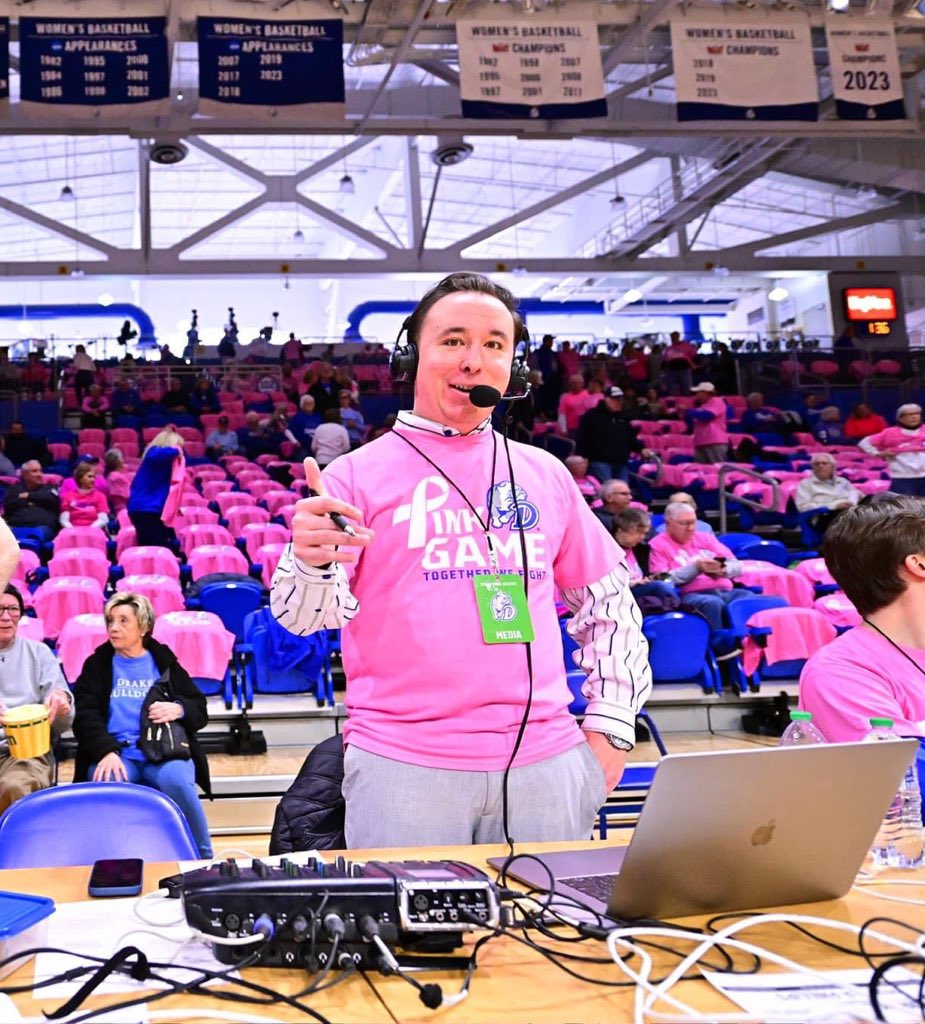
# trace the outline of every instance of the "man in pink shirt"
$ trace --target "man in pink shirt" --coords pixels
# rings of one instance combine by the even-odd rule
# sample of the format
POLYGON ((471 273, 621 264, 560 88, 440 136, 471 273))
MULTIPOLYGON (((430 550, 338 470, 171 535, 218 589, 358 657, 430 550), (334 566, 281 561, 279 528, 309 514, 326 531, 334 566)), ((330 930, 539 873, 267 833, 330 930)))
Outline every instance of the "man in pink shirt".
POLYGON ((899 735, 925 737, 925 500, 914 496, 877 496, 842 512, 826 533, 825 556, 829 571, 862 617, 864 623, 842 634, 807 660, 800 679, 800 707, 812 713, 814 722, 829 742, 859 741, 870 731, 870 717, 891 718, 899 735))
POLYGON ((682 592, 682 606, 703 616, 715 632, 727 625, 724 614, 725 606, 740 598, 752 596, 750 591, 733 589, 732 579, 740 575, 743 568, 731 551, 712 534, 698 531, 696 511, 686 504, 672 503, 665 509, 665 532, 655 536, 650 545, 649 574, 669 573, 668 580, 682 592))
POLYGON ((577 433, 581 416, 591 408, 597 405, 600 399, 599 395, 592 395, 586 390, 582 373, 571 374, 568 380, 568 390, 560 396, 558 418, 560 429, 563 433, 573 435, 577 433))
POLYGON ((597 521, 562 463, 535 446, 504 441, 492 429, 488 407, 516 384, 524 368, 511 363, 523 329, 512 294, 477 274, 453 274, 427 293, 405 324, 409 340, 393 357, 394 370, 414 384, 414 411, 400 413, 392 431, 338 459, 320 476, 313 460, 306 460, 307 483, 321 495, 299 501, 293 521, 293 539, 274 576, 270 607, 282 626, 300 634, 341 627, 349 717, 345 727, 346 840, 351 847, 568 839, 587 836, 601 801, 620 778, 635 732, 635 715, 652 686, 645 642, 623 552, 597 521), (589 701, 581 729, 567 710, 570 700, 555 602, 557 589, 573 616, 568 629, 578 642, 577 662, 589 674, 583 690, 589 701), (345 534, 329 518, 334 511, 350 520, 357 536, 345 534))
POLYGON ((710 382, 702 382, 691 389, 694 399, 694 407, 685 413, 685 418, 692 427, 695 458, 698 463, 719 463, 726 459, 728 451, 727 407, 725 401, 717 395, 715 385, 710 382))

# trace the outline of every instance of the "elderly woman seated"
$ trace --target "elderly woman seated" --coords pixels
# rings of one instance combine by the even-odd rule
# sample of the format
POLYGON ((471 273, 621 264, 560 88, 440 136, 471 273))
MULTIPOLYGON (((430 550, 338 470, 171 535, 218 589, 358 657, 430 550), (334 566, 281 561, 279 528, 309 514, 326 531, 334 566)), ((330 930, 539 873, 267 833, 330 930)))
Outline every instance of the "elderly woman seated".
POLYGON ((654 614, 677 609, 680 604, 680 596, 677 590, 666 578, 668 573, 653 575, 649 569, 649 545, 644 541, 651 527, 651 518, 648 513, 640 509, 628 507, 613 515, 613 535, 624 550, 629 571, 631 591, 643 614, 654 614))
POLYGON ((811 459, 811 473, 800 482, 794 495, 795 504, 800 513, 809 513, 809 525, 822 535, 839 512, 858 503, 862 494, 845 478, 836 475, 836 460, 830 453, 816 452, 811 459))

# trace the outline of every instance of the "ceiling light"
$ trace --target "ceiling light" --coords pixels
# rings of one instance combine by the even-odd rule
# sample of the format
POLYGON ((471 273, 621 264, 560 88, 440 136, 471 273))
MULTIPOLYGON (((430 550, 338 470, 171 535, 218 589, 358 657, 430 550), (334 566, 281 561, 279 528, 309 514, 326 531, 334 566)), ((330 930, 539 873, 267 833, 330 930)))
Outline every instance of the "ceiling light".
POLYGON ((842 11, 847 10, 850 4, 850 0, 829 0, 829 6, 832 11, 842 11))
POLYGON ((858 200, 869 202, 873 201, 879 198, 879 194, 876 189, 869 185, 857 187, 855 195, 858 200))
POLYGON ((294 232, 292 237, 294 241, 300 242, 304 242, 304 234, 301 228, 297 228, 294 232))
POLYGON ((69 184, 64 184, 61 189, 59 196, 60 199, 65 200, 72 200, 76 198, 75 194, 72 188, 69 184))
POLYGON ((730 270, 726 265, 718 264, 714 266, 712 271, 714 275, 721 278, 727 278, 730 274, 730 270))
POLYGON ((355 192, 355 183, 349 173, 345 173, 341 178, 339 182, 339 193, 347 195, 353 195, 355 192))
POLYGON ((526 268, 521 265, 514 265, 511 271, 512 275, 517 276, 524 276, 528 273, 526 268))
POLYGON ((70 276, 73 278, 82 278, 85 274, 84 270, 78 267, 76 267, 70 271, 70 276))
POLYGON ((643 298, 643 294, 639 289, 632 287, 623 294, 623 302, 626 304, 632 304, 637 302, 643 298))
POLYGON ((115 300, 113 296, 107 292, 103 292, 98 298, 98 304, 105 307, 112 305, 115 300))
POLYGON ((618 206, 623 204, 627 201, 623 196, 619 194, 615 194, 610 200, 611 205, 618 206))
POLYGON ((768 298, 774 302, 781 302, 789 296, 789 291, 778 283, 768 294, 768 298))

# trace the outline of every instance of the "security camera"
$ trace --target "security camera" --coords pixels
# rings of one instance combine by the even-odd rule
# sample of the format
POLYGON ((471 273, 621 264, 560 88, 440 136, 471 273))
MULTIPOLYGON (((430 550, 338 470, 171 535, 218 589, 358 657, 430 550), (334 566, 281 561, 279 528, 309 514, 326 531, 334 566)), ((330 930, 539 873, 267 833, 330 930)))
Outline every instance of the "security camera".
POLYGON ((149 156, 152 162, 163 165, 175 165, 185 159, 188 154, 188 148, 178 140, 171 141, 155 140, 150 147, 149 156))

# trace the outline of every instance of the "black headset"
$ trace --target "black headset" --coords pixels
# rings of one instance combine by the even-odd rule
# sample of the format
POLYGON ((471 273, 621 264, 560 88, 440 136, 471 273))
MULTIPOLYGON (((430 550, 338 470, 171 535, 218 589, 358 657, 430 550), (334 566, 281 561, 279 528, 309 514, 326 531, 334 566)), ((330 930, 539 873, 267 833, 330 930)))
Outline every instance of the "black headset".
MULTIPOLYGON (((419 360, 418 348, 415 342, 409 339, 402 343, 402 335, 408 331, 411 320, 409 316, 403 323, 398 335, 390 357, 389 367, 392 380, 396 383, 414 384, 419 360)), ((530 392, 529 374, 530 370, 525 356, 515 356, 511 366, 510 375, 505 393, 503 397, 509 399, 523 398, 530 392)), ((520 333, 514 346, 523 342, 525 353, 529 351, 529 334, 525 325, 521 323, 520 333)))

